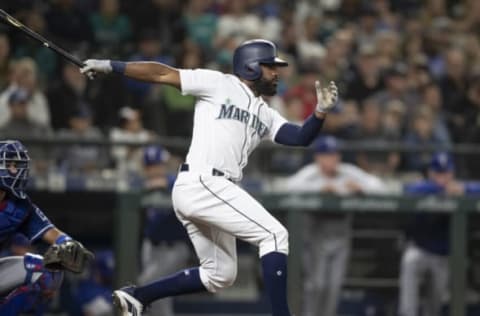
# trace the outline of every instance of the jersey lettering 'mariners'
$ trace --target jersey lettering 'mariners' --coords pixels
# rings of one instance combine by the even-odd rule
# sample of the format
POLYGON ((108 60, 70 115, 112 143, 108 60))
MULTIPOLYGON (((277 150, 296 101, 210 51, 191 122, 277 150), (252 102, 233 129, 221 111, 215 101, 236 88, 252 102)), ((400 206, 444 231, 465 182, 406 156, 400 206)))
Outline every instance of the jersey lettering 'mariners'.
POLYGON ((220 109, 220 113, 216 119, 231 119, 236 120, 248 125, 256 131, 260 138, 264 137, 268 133, 268 129, 267 125, 260 121, 260 120, 256 115, 245 110, 239 108, 234 105, 230 105, 222 104, 220 109))

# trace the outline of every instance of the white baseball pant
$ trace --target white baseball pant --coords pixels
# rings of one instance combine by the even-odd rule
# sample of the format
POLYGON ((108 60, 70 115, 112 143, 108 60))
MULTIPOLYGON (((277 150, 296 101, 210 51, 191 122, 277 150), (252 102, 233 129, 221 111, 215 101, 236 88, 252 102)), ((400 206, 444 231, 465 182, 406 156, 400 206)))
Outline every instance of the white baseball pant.
POLYGON ((185 227, 193 244, 200 261, 200 278, 208 291, 213 292, 232 285, 237 275, 236 237, 259 247, 259 257, 274 251, 288 254, 288 233, 284 226, 267 211, 264 207, 245 191, 224 177, 190 171, 188 172, 180 172, 173 189, 172 196, 173 205, 177 216, 185 227))

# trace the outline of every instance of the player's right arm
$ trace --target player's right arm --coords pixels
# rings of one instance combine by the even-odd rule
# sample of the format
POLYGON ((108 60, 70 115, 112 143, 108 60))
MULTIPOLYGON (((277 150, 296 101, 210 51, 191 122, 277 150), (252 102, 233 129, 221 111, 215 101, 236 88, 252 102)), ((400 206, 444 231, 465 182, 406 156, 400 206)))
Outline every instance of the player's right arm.
POLYGON ((124 75, 130 78, 153 83, 170 85, 179 89, 181 88, 180 71, 175 68, 161 63, 144 61, 132 62, 126 62, 107 60, 103 60, 89 59, 84 62, 85 66, 80 69, 80 71, 90 77, 92 74, 99 73, 108 74, 106 73, 116 72, 124 75))

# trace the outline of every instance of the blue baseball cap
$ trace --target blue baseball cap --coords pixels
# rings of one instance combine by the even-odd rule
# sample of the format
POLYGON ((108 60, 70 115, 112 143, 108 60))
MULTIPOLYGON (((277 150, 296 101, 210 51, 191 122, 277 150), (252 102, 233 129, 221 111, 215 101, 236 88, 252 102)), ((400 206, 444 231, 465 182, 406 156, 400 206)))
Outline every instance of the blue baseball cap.
POLYGON ((147 166, 163 163, 167 161, 169 157, 169 153, 162 147, 159 145, 153 145, 145 148, 144 153, 144 164, 147 166))
POLYGON ((443 152, 439 152, 441 153, 435 153, 433 156, 429 167, 432 171, 441 173, 453 171, 455 167, 454 165, 453 158, 450 154, 443 152))
POLYGON ((314 152, 318 154, 327 153, 334 153, 338 152, 338 142, 336 138, 332 136, 321 136, 314 142, 313 147, 314 152))
POLYGON ((28 92, 25 90, 20 88, 15 90, 9 95, 8 101, 10 105, 11 104, 24 103, 27 102, 29 100, 30 96, 28 92))

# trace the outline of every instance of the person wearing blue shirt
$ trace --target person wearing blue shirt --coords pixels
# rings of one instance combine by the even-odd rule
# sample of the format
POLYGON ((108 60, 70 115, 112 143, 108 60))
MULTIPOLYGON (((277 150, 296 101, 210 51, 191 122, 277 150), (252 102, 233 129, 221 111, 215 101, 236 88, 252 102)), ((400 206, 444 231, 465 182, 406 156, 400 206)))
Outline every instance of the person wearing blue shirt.
POLYGON ((111 297, 115 264, 113 251, 108 249, 95 252, 95 258, 90 268, 89 273, 76 284, 73 288, 73 300, 74 304, 72 304, 69 316, 106 316, 114 314, 112 301, 111 297))
MULTIPOLYGON (((448 265, 449 245, 449 215, 436 213, 420 213, 415 215, 413 222, 407 230, 407 235, 409 242, 402 256, 400 272, 399 311, 399 316, 440 315, 443 299, 447 292, 449 269, 448 265), (426 300, 420 309, 420 287, 423 283, 428 290, 426 300)), ((454 163, 450 154, 442 152, 434 154, 429 165, 427 179, 413 183, 406 184, 404 188, 404 194, 422 196, 428 195, 445 196, 455 196, 480 194, 480 184, 471 182, 461 182, 455 179, 454 163)))
MULTIPOLYGON (((168 152, 160 146, 155 145, 146 147, 144 151, 144 189, 143 210, 145 214, 144 227, 144 236, 142 244, 142 270, 138 280, 140 284, 146 284, 157 278, 170 274, 183 266, 186 267, 190 250, 187 243, 188 237, 185 229, 171 207, 164 207, 158 202, 163 200, 169 202, 170 194, 176 177, 168 175, 166 164, 170 156, 168 152)), ((146 312, 149 315, 174 316, 172 298, 166 298, 153 303, 146 312)))
MULTIPOLYGON (((25 188, 28 180, 30 159, 27 150, 23 144, 15 140, 0 141, 0 249, 4 248, 17 233, 23 234, 31 243, 41 239, 49 245, 60 244, 73 239, 54 226, 38 206, 31 201, 25 192, 25 188)), ((61 284, 63 277, 63 271, 47 271, 43 265, 43 257, 37 254, 27 253, 23 255, 7 256, 0 259, 0 315, 19 315, 28 305, 25 300, 32 297, 24 294, 33 291, 40 291, 45 299, 50 299, 61 284)), ((32 304, 40 307, 41 305, 32 304)))

